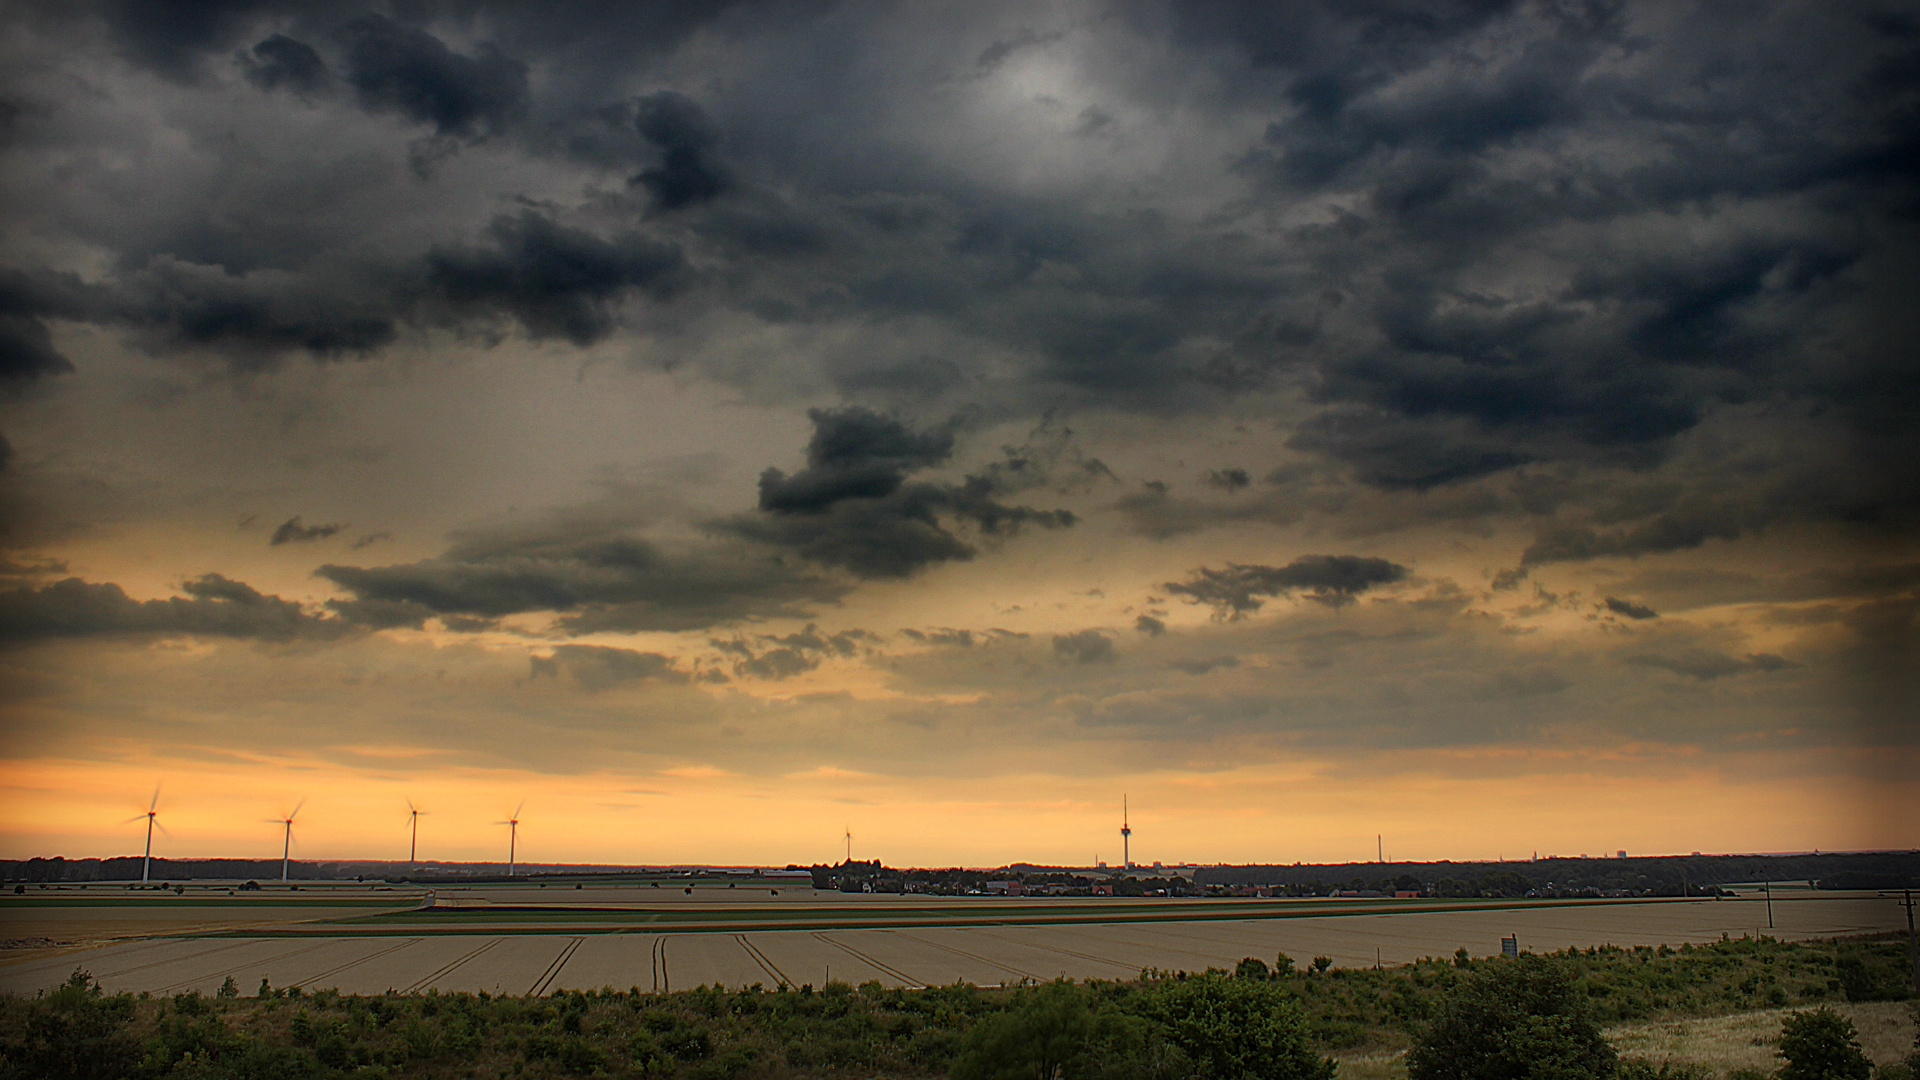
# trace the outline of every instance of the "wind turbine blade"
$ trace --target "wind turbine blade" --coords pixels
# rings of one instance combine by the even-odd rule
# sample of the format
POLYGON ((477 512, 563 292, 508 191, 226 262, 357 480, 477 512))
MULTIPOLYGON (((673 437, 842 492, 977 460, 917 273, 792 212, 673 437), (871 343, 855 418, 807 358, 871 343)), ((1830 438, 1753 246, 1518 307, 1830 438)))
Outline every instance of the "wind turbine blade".
POLYGON ((171 833, 165 826, 159 823, 156 818, 154 822, 155 826, 163 836, 171 839, 171 833))
POLYGON ((525 804, 525 800, 523 798, 512 816, 516 820, 520 817, 525 804))
POLYGON ((410 799, 406 800, 410 813, 418 814, 418 811, 410 799))
POLYGON ((149 812, 157 810, 157 802, 160 791, 160 786, 156 784, 150 799, 149 812))
POLYGON ((141 813, 127 819, 120 824, 126 824, 146 820, 149 815, 145 813, 141 813))
POLYGON ((292 812, 286 818, 290 821, 295 817, 304 806, 305 800, 303 797, 296 805, 292 812))

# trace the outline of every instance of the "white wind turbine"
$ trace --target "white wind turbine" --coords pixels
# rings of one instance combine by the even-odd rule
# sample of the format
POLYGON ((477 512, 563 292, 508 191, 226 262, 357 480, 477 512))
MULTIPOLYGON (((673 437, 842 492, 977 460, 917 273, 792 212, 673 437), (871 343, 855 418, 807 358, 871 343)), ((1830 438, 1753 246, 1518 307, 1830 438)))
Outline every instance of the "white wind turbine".
POLYGON ((271 823, 283 824, 283 861, 282 882, 289 881, 291 826, 300 809, 304 806, 304 798, 284 818, 264 819, 271 823))
POLYGON ((416 808, 409 798, 408 803, 410 819, 410 855, 409 862, 411 867, 417 866, 417 835, 418 817, 426 812, 416 808))
MULTIPOLYGON (((133 816, 121 824, 125 824, 145 819, 146 825, 146 839, 143 860, 142 883, 150 881, 149 875, 153 832, 157 825, 157 802, 159 789, 157 785, 152 795, 148 811, 133 816)), ((162 826, 158 826, 163 835, 172 835, 162 826)))
POLYGON ((510 827, 509 867, 509 877, 515 876, 517 833, 517 827, 520 814, 524 807, 524 799, 509 818, 495 823, 497 825, 506 825, 510 827))

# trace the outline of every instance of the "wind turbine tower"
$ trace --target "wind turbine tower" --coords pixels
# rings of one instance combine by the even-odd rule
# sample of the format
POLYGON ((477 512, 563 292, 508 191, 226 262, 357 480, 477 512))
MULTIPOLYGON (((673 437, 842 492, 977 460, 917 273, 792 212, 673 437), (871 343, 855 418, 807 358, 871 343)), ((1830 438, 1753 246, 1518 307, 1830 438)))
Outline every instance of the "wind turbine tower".
POLYGON ((515 876, 516 870, 517 844, 517 828, 519 815, 524 806, 524 801, 519 805, 509 819, 495 823, 508 825, 510 829, 509 864, 509 877, 515 876))
POLYGON ((418 810, 408 799, 410 815, 410 848, 409 861, 410 867, 417 866, 417 819, 423 812, 418 810))
POLYGON ((145 883, 150 880, 150 869, 152 834, 156 825, 158 790, 157 786, 150 801, 149 810, 128 819, 123 824, 146 819, 146 839, 141 882, 145 883))
POLYGON ((299 811, 304 806, 304 798, 289 814, 282 818, 267 820, 283 825, 283 861, 282 882, 289 881, 291 826, 299 811))
POLYGON ((1123 792, 1123 825, 1120 831, 1123 839, 1123 869, 1131 871, 1130 850, 1130 842, 1131 830, 1128 822, 1129 818, 1127 797, 1123 792))

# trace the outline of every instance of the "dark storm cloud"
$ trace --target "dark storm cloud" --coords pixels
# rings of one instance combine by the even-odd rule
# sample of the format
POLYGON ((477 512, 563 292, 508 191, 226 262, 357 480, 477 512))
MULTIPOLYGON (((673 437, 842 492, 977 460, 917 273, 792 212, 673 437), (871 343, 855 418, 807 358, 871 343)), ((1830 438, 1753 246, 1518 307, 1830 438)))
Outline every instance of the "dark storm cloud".
POLYGON ((1604 609, 1634 620, 1648 620, 1656 618, 1660 615, 1649 606, 1609 596, 1604 599, 1604 609))
POLYGON ((369 354, 399 336, 393 299, 367 299, 334 289, 328 283, 303 281, 267 272, 232 274, 219 267, 160 257, 122 276, 116 286, 88 290, 85 317, 90 321, 131 325, 141 334, 143 344, 158 352, 205 348, 227 355, 238 367, 261 367, 283 352, 301 350, 319 358, 369 354))
MULTIPOLYGON (((220 267, 158 256, 109 285, 83 285, 67 277, 11 275, 0 279, 0 333, 8 327, 3 310, 8 306, 49 316, 133 327, 153 352, 211 349, 242 368, 267 367, 287 352, 304 351, 318 360, 369 355, 398 338, 404 325, 422 323, 465 328, 511 318, 533 339, 563 338, 577 345, 589 345, 613 332, 617 305, 637 292, 659 300, 673 293, 685 262, 678 246, 630 231, 602 237, 528 209, 516 215, 499 215, 483 230, 484 244, 436 246, 417 261, 362 268, 353 279, 325 280, 266 270, 232 273, 220 267)), ((29 374, 64 370, 65 360, 45 351, 22 360, 39 366, 29 374)))
POLYGON ((278 546, 289 543, 314 541, 328 538, 339 532, 344 526, 336 524, 319 524, 308 526, 303 524, 301 516, 295 515, 276 528, 269 541, 269 546, 278 546))
POLYGON ((43 377, 73 371, 71 363, 54 348, 51 333, 45 321, 46 316, 61 314, 60 306, 50 295, 47 283, 16 270, 0 269, 0 385, 18 387, 43 377))
POLYGON ((1697 548, 1711 539, 1731 540, 1739 537, 1746 522, 1709 511, 1700 513, 1667 513, 1648 518, 1639 524, 1624 528, 1602 531, 1579 526, 1553 528, 1545 532, 1524 551, 1522 566, 1614 556, 1633 556, 1697 548))
MULTIPOLYGON (((0 380, 18 383, 61 372, 59 320, 133 328, 148 349, 221 351, 246 367, 283 352, 375 357, 413 324, 465 327, 512 319, 531 337, 593 345, 629 324, 674 361, 766 396, 892 403, 917 415, 945 415, 979 395, 998 420, 1064 408, 1191 417, 1284 404, 1290 449, 1340 465, 1344 481, 1405 496, 1525 476, 1528 469, 1659 470, 1730 409, 1808 416, 1822 437, 1852 448, 1843 498, 1772 497, 1608 517, 1542 509, 1526 565, 1681 551, 1795 518, 1910 524, 1914 509, 1914 277, 1902 261, 1919 192, 1917 39, 1891 21, 1832 5, 1173 3, 1119 0, 1066 32, 984 24, 943 62, 899 46, 928 36, 919 9, 881 8, 854 26, 833 6, 405 5, 375 16, 356 6, 104 3, 60 19, 19 20, 21 48, 117 69, 86 27, 136 64, 215 95, 220 71, 282 92, 249 103, 358 125, 342 152, 401 161, 414 134, 456 147, 484 139, 500 167, 419 175, 379 196, 320 198, 296 239, 234 229, 310 160, 255 158, 258 141, 173 119, 196 167, 153 174, 156 202, 205 205, 169 235, 103 222, 127 198, 104 166, 129 110, 66 114, 21 144, 23 159, 74 162, 75 193, 19 212, 24 232, 71 238, 100 255, 86 302, 0 302, 0 380), (944 149, 976 117, 969 103, 1029 58, 1071 48, 1093 57, 1168 52, 1166 65, 1084 70, 1053 150, 1123 133, 1142 147, 1163 144, 1180 167, 1139 175, 1044 152, 1009 167, 944 149), (775 327, 853 344, 770 363, 745 363, 712 326, 775 327), (624 301, 673 297, 672 321, 622 320, 624 301), (730 44, 709 61, 673 52, 701 29, 730 44), (1257 132, 1237 145, 1182 140, 1200 130, 1257 132), (496 219, 499 206, 525 197, 544 209, 496 219), (675 73, 704 62, 720 67, 693 87, 675 73), (1118 119, 1073 139, 1072 117, 1118 119), (429 202, 454 219, 408 228, 429 202), (1168 126, 1171 102, 1201 122, 1168 126), (238 69, 203 63, 241 49, 238 69), (351 103, 417 129, 355 115, 351 103)), ((865 478, 888 493, 834 498, 831 485, 862 478, 811 467, 783 480, 739 530, 820 563, 881 577, 970 556, 975 545, 952 528, 1065 523, 882 463, 865 478)), ((1162 537, 1245 519, 1140 495, 1139 528, 1162 537)), ((1749 494, 1779 480, 1763 467, 1732 481, 1677 480, 1749 494)), ((211 98, 173 102, 172 117, 225 116, 211 98)), ((45 80, 30 89, 53 104, 73 95, 45 80)))
POLYGON ((1135 624, 1136 630, 1151 637, 1157 637, 1162 635, 1168 630, 1164 621, 1147 614, 1142 614, 1136 617, 1135 624))
POLYGON ((1233 467, 1219 470, 1210 470, 1204 477, 1204 482, 1210 486, 1229 492, 1239 491, 1250 486, 1251 481, 1246 469, 1233 467))
POLYGON ((661 91, 637 100, 634 122, 638 132, 661 152, 660 164, 642 170, 631 181, 651 193, 654 206, 661 210, 672 210, 709 200, 725 191, 729 183, 710 153, 719 138, 713 124, 694 101, 673 91, 661 91))
POLYGON ((1380 488, 1424 490, 1501 471, 1533 459, 1534 453, 1513 448, 1503 437, 1487 432, 1481 425, 1458 419, 1412 418, 1396 410, 1343 408, 1327 410, 1301 423, 1287 442, 1291 448, 1317 452, 1346 463, 1360 481, 1380 488))
POLYGON ((1052 647, 1055 654, 1065 662, 1080 665, 1113 662, 1118 658, 1112 640, 1099 629, 1088 629, 1072 633, 1052 636, 1052 647))
POLYGON ((823 635, 814 624, 808 624, 802 631, 786 635, 759 635, 752 638, 739 637, 729 640, 711 640, 711 644, 725 654, 737 657, 733 664, 733 672, 739 676, 774 681, 779 681, 812 671, 825 661, 836 657, 849 658, 857 655, 863 643, 875 640, 875 635, 858 629, 823 635))
POLYGON ((589 691, 598 691, 633 683, 651 681, 670 683, 687 683, 691 676, 678 668, 672 658, 658 653, 610 647, 579 645, 562 645, 554 648, 548 656, 530 656, 530 677, 558 677, 564 669, 581 687, 589 691))
POLYGON ((238 56, 246 77, 261 89, 271 91, 284 87, 298 94, 311 95, 326 89, 332 83, 332 76, 320 54, 310 45, 282 34, 273 34, 238 56))
POLYGON ((814 409, 807 413, 815 428, 806 451, 807 467, 790 477, 777 469, 769 468, 760 477, 760 510, 785 513, 822 511, 847 498, 879 499, 894 494, 904 482, 908 472, 942 463, 952 452, 954 440, 951 430, 915 432, 896 420, 858 407, 839 410, 814 409))
POLYGON ((1234 620, 1261 609, 1264 599, 1300 591, 1306 598, 1336 609, 1352 603, 1359 594, 1375 586, 1402 581, 1407 575, 1406 568, 1380 558, 1345 555, 1305 555, 1282 567, 1230 563, 1223 569, 1198 568, 1187 582, 1166 582, 1162 587, 1173 594, 1214 607, 1219 616, 1234 620))
POLYGON ((503 54, 496 46, 483 42, 472 57, 455 52, 433 34, 371 13, 348 23, 341 33, 347 82, 353 86, 362 105, 370 110, 394 112, 420 122, 434 124, 437 134, 469 137, 502 132, 524 107, 528 93, 527 65, 503 54))
POLYGON ((771 467, 760 476, 760 514, 732 518, 715 525, 723 531, 793 551, 808 560, 870 578, 904 577, 935 563, 972 559, 977 548, 952 530, 959 522, 988 537, 1006 537, 1029 525, 1047 528, 1071 527, 1076 518, 1066 510, 1042 510, 1002 503, 992 496, 1009 486, 1003 473, 982 472, 955 484, 908 480, 909 474, 941 463, 953 452, 951 430, 915 431, 900 421, 859 407, 809 411, 816 429, 807 449, 807 467, 791 476, 771 467))
POLYGON ((0 384, 15 385, 31 382, 45 376, 73 371, 72 364, 53 348, 50 331, 44 323, 30 316, 0 314, 0 384))
POLYGON ((202 58, 208 53, 225 49, 270 5, 256 0, 109 0, 98 8, 126 58, 174 80, 192 81, 200 77, 202 58))
POLYGON ((435 559, 382 567, 322 566, 316 573, 354 594, 350 603, 378 602, 412 605, 432 614, 490 618, 533 612, 559 614, 558 628, 569 633, 699 629, 756 618, 800 616, 847 593, 846 587, 753 553, 710 549, 676 551, 631 534, 623 522, 557 520, 523 529, 469 531, 435 559))
POLYGON ((352 631, 345 620, 309 615, 298 603, 258 592, 251 587, 218 574, 208 574, 181 584, 185 597, 134 601, 117 585, 69 578, 36 588, 19 588, 0 592, 0 640, 19 642, 76 637, 197 635, 283 642, 304 639, 333 639, 352 631))
POLYGON ((684 259, 678 247, 630 232, 604 240, 583 230, 566 227, 530 210, 516 216, 497 216, 486 230, 491 247, 436 250, 428 258, 429 285, 444 302, 462 314, 511 313, 533 339, 563 337, 577 345, 588 345, 606 336, 614 327, 609 307, 630 290, 648 290, 658 297, 668 293, 684 259))
POLYGON ((802 570, 766 553, 727 544, 670 547, 636 533, 647 519, 646 494, 624 494, 611 502, 558 509, 531 521, 456 531, 446 551, 431 559, 382 567, 324 566, 314 573, 347 590, 352 598, 331 603, 345 613, 372 602, 386 611, 484 620, 536 612, 557 615, 555 626, 567 634, 648 630, 694 630, 775 617, 799 617, 848 593, 850 586, 802 570))

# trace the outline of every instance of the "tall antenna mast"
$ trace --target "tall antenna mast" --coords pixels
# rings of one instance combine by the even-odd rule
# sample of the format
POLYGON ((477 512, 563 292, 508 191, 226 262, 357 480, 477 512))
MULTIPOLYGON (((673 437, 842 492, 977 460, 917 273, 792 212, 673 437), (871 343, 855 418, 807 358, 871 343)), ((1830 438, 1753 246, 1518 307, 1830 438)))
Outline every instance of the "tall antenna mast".
POLYGON ((1123 823, 1121 833, 1123 840, 1123 869, 1131 871, 1130 848, 1130 839, 1131 831, 1129 823, 1129 816, 1127 795, 1123 792, 1123 823))

